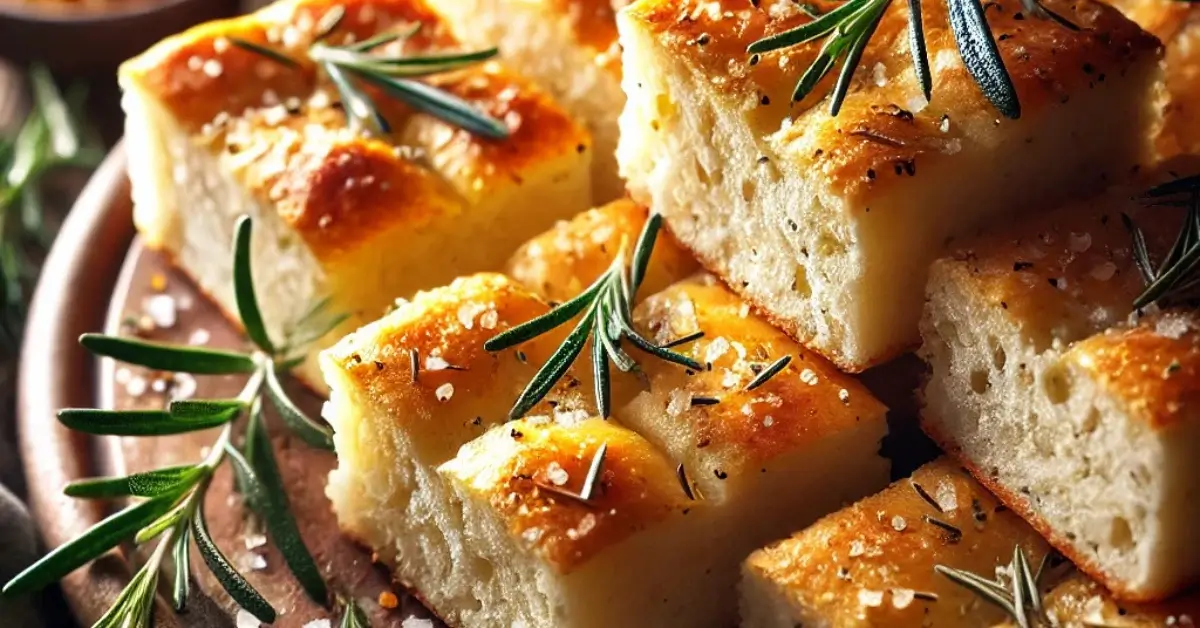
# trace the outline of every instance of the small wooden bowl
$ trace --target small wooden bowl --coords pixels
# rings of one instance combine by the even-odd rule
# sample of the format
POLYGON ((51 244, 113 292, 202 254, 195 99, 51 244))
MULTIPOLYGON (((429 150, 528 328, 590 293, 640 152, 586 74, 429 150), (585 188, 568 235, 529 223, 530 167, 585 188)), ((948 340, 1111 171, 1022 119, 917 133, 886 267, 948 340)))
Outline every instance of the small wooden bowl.
POLYGON ((237 10, 238 0, 0 0, 0 55, 21 63, 40 62, 59 72, 81 75, 112 71, 119 63, 138 54, 160 39, 202 22, 234 14, 237 10))

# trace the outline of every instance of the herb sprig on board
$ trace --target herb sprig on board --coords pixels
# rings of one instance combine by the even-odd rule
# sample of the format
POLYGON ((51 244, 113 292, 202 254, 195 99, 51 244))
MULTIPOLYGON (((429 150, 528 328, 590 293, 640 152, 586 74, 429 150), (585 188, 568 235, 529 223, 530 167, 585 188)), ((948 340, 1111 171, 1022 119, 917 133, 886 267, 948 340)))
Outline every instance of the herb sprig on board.
POLYGON ((649 259, 662 224, 662 215, 653 213, 645 224, 631 256, 627 256, 624 246, 617 254, 608 270, 579 295, 557 306, 547 313, 509 329, 489 339, 484 345, 486 350, 495 352, 514 347, 563 325, 582 314, 574 329, 538 371, 513 405, 508 416, 513 419, 522 417, 550 392, 581 353, 590 337, 593 341, 591 354, 597 407, 602 417, 607 418, 611 412, 611 381, 610 362, 625 373, 638 370, 638 363, 622 348, 622 342, 628 340, 631 345, 650 356, 696 370, 703 368, 700 363, 684 355, 655 344, 641 335, 634 327, 632 313, 633 298, 645 277, 649 259))
MULTIPOLYGON (((893 0, 848 0, 836 8, 794 28, 757 40, 748 46, 752 64, 757 62, 761 54, 825 38, 816 58, 799 79, 792 96, 793 103, 808 95, 843 57, 844 61, 833 90, 831 116, 838 115, 864 51, 893 0)), ((947 0, 950 24, 960 55, 967 70, 988 100, 1005 118, 1020 118, 1020 104, 1011 77, 1005 67, 987 21, 982 0, 947 0)), ((926 100, 932 96, 932 78, 921 11, 921 0, 908 0, 910 49, 916 75, 926 100)), ((1037 0, 1022 0, 1023 9, 1031 15, 1043 19, 1051 19, 1069 29, 1077 30, 1077 26, 1044 6, 1037 0)))
POLYGON ((1156 303, 1165 304, 1193 300, 1200 296, 1200 216, 1200 175, 1182 178, 1151 188, 1143 198, 1152 206, 1182 206, 1187 208, 1186 215, 1171 249, 1158 265, 1154 265, 1148 250, 1145 236, 1128 215, 1122 214, 1123 223, 1129 232, 1133 242, 1134 261, 1146 285, 1145 290, 1134 300, 1133 307, 1139 310, 1156 303))
MULTIPOLYGON (((379 135, 390 133, 390 125, 370 95, 359 85, 360 81, 370 85, 416 110, 480 136, 492 139, 506 139, 509 135, 507 125, 480 111, 464 100, 446 91, 415 79, 457 70, 494 58, 499 53, 496 48, 468 52, 419 55, 377 55, 378 49, 392 43, 405 41, 418 33, 420 25, 404 31, 381 34, 359 42, 336 46, 326 42, 346 16, 344 6, 336 5, 323 15, 316 27, 314 42, 307 50, 307 57, 321 69, 337 89, 347 116, 353 125, 379 135)), ((240 38, 230 38, 231 43, 294 70, 302 66, 299 61, 276 49, 240 38)))
MULTIPOLYGON (((310 446, 332 450, 332 430, 306 416, 288 396, 281 383, 283 373, 298 364, 299 347, 289 340, 277 345, 266 331, 254 287, 250 262, 251 220, 243 216, 236 225, 233 252, 233 283, 239 317, 256 349, 247 353, 165 344, 114 336, 86 334, 79 340, 90 352, 147 368, 210 375, 248 374, 248 378, 240 394, 231 399, 175 400, 163 410, 136 410, 64 409, 58 420, 76 431, 101 435, 160 436, 220 427, 220 431, 204 458, 195 463, 117 477, 87 479, 69 484, 63 491, 68 496, 93 499, 134 499, 133 503, 48 554, 4 585, 3 596, 18 595, 42 588, 128 540, 140 546, 158 540, 144 565, 97 623, 96 628, 140 628, 150 626, 160 572, 169 562, 175 574, 169 597, 176 612, 185 608, 189 593, 190 543, 194 543, 209 570, 237 604, 266 624, 278 616, 272 605, 242 576, 218 546, 208 530, 204 502, 217 468, 229 463, 248 507, 261 518, 268 534, 306 594, 323 605, 329 604, 326 584, 303 541, 291 510, 262 414, 264 399, 275 407, 290 431, 310 446), (235 446, 235 427, 245 417, 243 446, 235 446)), ((342 321, 318 306, 304 328, 330 330, 342 321)))
POLYGON ((18 131, 13 137, 0 137, 0 309, 0 346, 6 351, 16 351, 23 331, 28 286, 37 273, 36 250, 47 248, 53 238, 52 228, 45 220, 45 205, 41 186, 44 175, 61 167, 95 167, 103 157, 103 150, 84 130, 82 122, 86 91, 80 86, 73 87, 64 97, 45 66, 33 65, 28 72, 34 106, 18 131))

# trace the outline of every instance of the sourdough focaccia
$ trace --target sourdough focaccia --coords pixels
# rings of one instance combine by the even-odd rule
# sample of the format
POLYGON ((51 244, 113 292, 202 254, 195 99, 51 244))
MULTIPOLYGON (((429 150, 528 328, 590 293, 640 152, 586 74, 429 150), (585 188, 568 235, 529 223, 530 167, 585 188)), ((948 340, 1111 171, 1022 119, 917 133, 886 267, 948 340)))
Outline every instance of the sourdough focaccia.
MULTIPOLYGON (((988 104, 960 61, 941 0, 923 3, 925 34, 932 66, 933 102, 925 102, 912 70, 906 5, 893 2, 868 45, 839 116, 831 117, 824 95, 836 71, 801 103, 789 103, 793 87, 823 46, 820 40, 751 58, 746 45, 809 20, 803 4, 787 0, 639 0, 618 14, 628 104, 622 114, 618 162, 633 197, 664 214, 673 233, 708 268, 795 337, 851 372, 885 361, 915 344, 927 269, 947 237, 996 217, 1045 205, 1126 173, 1149 156, 1148 138, 1159 118, 1159 42, 1110 7, 1091 0, 1046 4, 1082 28, 1073 31, 1053 21, 1025 16, 1019 0, 989 2, 988 19, 1021 101, 1020 119, 1004 119, 988 104)), ((816 1, 813 5, 822 14, 838 5, 816 1)))
POLYGON ((1141 628, 1196 625, 1193 618, 1200 618, 1200 595, 1188 594, 1162 604, 1125 604, 1115 601, 1104 588, 1078 572, 1059 557, 1046 554, 1051 549, 1034 529, 1006 508, 952 460, 943 457, 917 470, 913 476, 824 519, 790 538, 753 553, 745 564, 741 588, 743 628, 762 628, 887 626, 891 628, 923 628, 1016 627, 1020 624, 997 607, 935 570, 936 564, 1011 586, 1014 548, 1020 548, 1038 585, 1041 611, 1026 597, 1030 626, 1141 628), (962 536, 928 521, 926 517, 951 525, 962 536))
MULTIPOLYGON (((665 343, 703 328, 706 336, 676 349, 712 367, 698 374, 636 354, 646 375, 643 383, 614 371, 612 420, 594 418, 590 364, 578 363, 541 405, 520 421, 504 423, 513 399, 566 333, 565 329, 493 355, 482 348, 486 338, 548 310, 532 291, 501 275, 476 275, 425 293, 347 337, 321 357, 332 395, 324 415, 334 427, 339 466, 331 475, 328 491, 343 530, 370 546, 452 626, 727 626, 735 621, 737 565, 754 548, 885 484, 889 465, 877 453, 886 428, 885 410, 863 386, 749 312, 749 308, 710 276, 687 279, 647 298, 635 311, 635 322, 649 339, 665 343), (562 492, 579 494, 602 444, 608 444, 594 499, 582 500, 562 492), (792 364, 752 391, 744 390, 758 370, 782 355, 793 355, 792 364)), ((577 261, 615 255, 607 240, 567 224, 554 231, 584 240, 559 248, 577 271, 545 275, 531 282, 551 293, 570 295, 555 281, 577 279, 583 287, 595 278, 577 261)), ((579 221, 594 225, 612 214, 612 206, 579 221)), ((543 260, 550 247, 533 254, 531 245, 522 251, 543 260)))
POLYGON ((587 126, 594 138, 594 153, 592 169, 594 201, 602 202, 624 195, 626 186, 618 174, 615 154, 618 138, 617 118, 624 105, 625 95, 621 88, 621 63, 615 20, 616 5, 624 4, 624 0, 444 0, 436 4, 436 9, 448 18, 463 41, 476 46, 498 46, 503 59, 514 69, 535 80, 552 94, 569 111, 587 126))
POLYGON ((1014 547, 1021 547, 1035 569, 1050 548, 1034 529, 1006 508, 949 458, 941 458, 918 469, 911 478, 900 480, 881 492, 830 515, 791 537, 754 552, 744 563, 741 590, 742 627, 749 628, 838 627, 950 628, 991 627, 1004 619, 1002 612, 934 570, 938 564, 991 578, 1012 560, 1014 547))
MULTIPOLYGON (((376 318, 395 299, 474 271, 499 268, 519 242, 590 205, 590 137, 545 92, 493 62, 429 79, 504 123, 511 134, 506 140, 485 139, 408 108, 387 95, 376 94, 375 101, 391 125, 391 137, 370 137, 351 129, 327 77, 305 59, 318 21, 337 5, 347 14, 327 41, 333 45, 421 25, 415 36, 392 43, 411 55, 462 48, 445 23, 423 0, 285 0, 248 16, 203 25, 166 40, 121 67, 135 222, 146 244, 169 254, 227 311, 233 311, 228 248, 235 217, 245 213, 255 218, 254 269, 268 331, 278 339, 312 302, 331 296, 331 310, 352 315, 341 332, 376 318), (231 36, 284 51, 302 63, 293 69, 231 43, 231 36)), ((313 360, 300 373, 310 383, 321 382, 313 360)))
POLYGON ((1141 208, 1126 194, 1116 192, 1064 208, 961 246, 955 254, 933 264, 921 332, 926 340, 920 352, 931 368, 924 391, 923 428, 1011 507, 1027 519, 1083 570, 1125 600, 1160 600, 1200 578, 1200 550, 1193 533, 1200 507, 1194 496, 1200 493, 1200 334, 1195 310, 1155 312, 1131 316, 1132 303, 1143 287, 1131 255, 1132 241, 1121 220, 1121 212, 1133 213, 1147 232, 1149 249, 1156 260, 1171 245, 1183 211, 1166 207, 1141 208))

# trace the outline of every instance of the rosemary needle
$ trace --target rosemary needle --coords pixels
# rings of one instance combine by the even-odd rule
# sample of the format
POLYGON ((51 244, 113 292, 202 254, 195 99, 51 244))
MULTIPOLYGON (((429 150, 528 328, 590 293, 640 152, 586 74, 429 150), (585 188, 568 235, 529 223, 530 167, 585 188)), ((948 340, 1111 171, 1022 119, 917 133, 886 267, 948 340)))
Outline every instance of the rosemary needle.
POLYGON ((1145 194, 1144 199, 1151 206, 1183 206, 1187 208, 1183 222, 1172 246, 1158 266, 1152 262, 1144 234, 1127 214, 1122 214, 1123 224, 1130 234, 1134 261, 1147 287, 1133 302, 1133 307, 1139 310, 1154 304, 1166 305, 1197 300, 1200 284, 1200 176, 1191 176, 1178 179, 1152 188, 1145 194))
MULTIPOLYGON (((496 57, 499 51, 495 48, 458 53, 440 53, 420 55, 377 54, 379 48, 393 42, 407 40, 419 31, 420 24, 406 31, 379 34, 361 42, 338 46, 326 42, 347 15, 343 5, 335 5, 319 19, 313 44, 306 51, 307 58, 323 71, 338 92, 350 123, 378 135, 390 134, 390 125, 372 98, 358 83, 365 82, 415 110, 427 114, 479 136, 497 140, 506 139, 510 134, 505 124, 448 91, 414 80, 465 68, 496 57)), ((300 69, 303 64, 283 52, 256 42, 231 36, 229 41, 234 45, 291 69, 300 69)))
MULTIPOLYGON (((256 348, 251 354, 157 343, 88 333, 80 342, 95 354, 150 368, 209 374, 249 374, 242 391, 235 399, 176 400, 163 410, 132 410, 66 409, 59 414, 59 420, 70 428, 94 434, 156 436, 220 427, 219 434, 202 461, 138 473, 124 477, 86 479, 68 485, 63 491, 70 496, 95 499, 144 498, 90 528, 77 538, 57 548, 3 585, 4 597, 40 589, 125 541, 158 542, 149 558, 95 626, 101 628, 149 628, 160 572, 170 561, 175 575, 169 591, 173 609, 181 612, 189 594, 190 542, 198 549, 205 565, 237 604, 266 624, 277 618, 276 610, 239 572, 210 536, 203 505, 217 468, 229 461, 248 507, 260 515, 274 544, 305 592, 318 603, 328 604, 326 584, 299 533, 261 415, 264 398, 278 410, 285 426, 310 445, 332 449, 330 428, 307 417, 286 394, 279 373, 298 364, 287 347, 301 348, 292 336, 277 345, 269 336, 255 294, 250 265, 251 219, 243 217, 236 223, 233 256, 233 281, 239 318, 256 348), (233 446, 234 425, 246 416, 245 446, 233 446)), ((321 304, 302 319, 296 330, 331 329, 341 318, 327 317, 321 304)))

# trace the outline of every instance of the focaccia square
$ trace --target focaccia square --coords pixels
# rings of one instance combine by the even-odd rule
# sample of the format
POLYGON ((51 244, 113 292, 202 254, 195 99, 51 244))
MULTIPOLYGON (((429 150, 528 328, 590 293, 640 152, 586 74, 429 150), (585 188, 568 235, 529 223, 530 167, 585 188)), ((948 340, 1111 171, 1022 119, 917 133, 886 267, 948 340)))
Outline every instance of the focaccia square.
POLYGON ((1117 603, 1106 590, 1055 554, 1035 530, 1013 513, 949 458, 940 458, 879 493, 831 515, 788 539, 755 552, 745 563, 742 590, 742 628, 853 627, 884 626, 891 628, 1017 628, 1017 619, 935 569, 938 565, 1000 583, 1011 592, 1013 551, 1019 547, 1034 578, 1040 604, 1025 596, 1028 626, 1151 628, 1193 626, 1200 617, 1200 595, 1193 593, 1159 604, 1117 603), (960 536, 931 522, 927 517, 961 532, 960 536))
POLYGON ((1144 287, 1132 258, 1132 240, 1120 216, 1128 212, 1144 227, 1152 259, 1159 259, 1175 239, 1184 211, 1174 207, 1143 207, 1126 192, 1115 191, 1016 225, 1002 225, 986 237, 959 245, 954 254, 933 264, 921 328, 925 341, 920 352, 931 368, 923 393, 922 427, 1014 510, 1026 518, 1079 567, 1125 600, 1161 600, 1200 579, 1200 549, 1192 532, 1200 507, 1194 497, 1200 489, 1200 328, 1195 309, 1132 312, 1132 303, 1144 287))
POLYGON ((617 118, 626 102, 621 86, 621 64, 615 18, 616 6, 625 4, 623 0, 445 0, 436 4, 436 9, 448 18, 463 41, 476 46, 498 46, 506 64, 541 84, 569 111, 586 125, 594 140, 594 154, 592 170, 594 202, 603 202, 625 195, 624 181, 618 176, 615 152, 618 138, 617 118))
MULTIPOLYGON (((251 15, 202 25, 164 41, 120 68, 126 114, 126 142, 138 230, 146 244, 169 255, 228 312, 233 311, 229 247, 234 219, 243 213, 255 218, 253 265, 268 332, 279 339, 311 303, 330 296, 330 310, 350 315, 348 322, 313 349, 327 346, 341 334, 379 316, 394 299, 474 271, 499 269, 515 246, 554 223, 590 206, 591 137, 546 92, 494 62, 427 79, 504 123, 511 136, 502 140, 487 139, 413 110, 381 92, 373 98, 392 127, 390 136, 370 136, 351 128, 328 78, 305 59, 318 22, 339 6, 346 16, 326 41, 337 44, 420 27, 414 35, 387 45, 414 54, 464 49, 444 21, 422 0, 284 0, 251 15), (300 67, 288 67, 230 42, 233 37, 281 50, 300 62, 300 67)), ((322 382, 312 359, 300 371, 309 383, 322 382)))
POLYGON ((925 102, 911 66, 907 4, 892 2, 865 51, 839 115, 832 118, 825 95, 838 73, 835 69, 803 102, 789 103, 794 85, 823 46, 820 40, 754 57, 745 52, 751 42, 809 21, 806 5, 823 14, 838 5, 787 0, 639 0, 617 15, 628 103, 622 115, 618 161, 633 198, 662 213, 676 237, 712 271, 789 333, 848 371, 859 371, 900 354, 918 342, 917 326, 928 267, 947 238, 995 217, 1035 209, 1122 176, 1150 157, 1149 138, 1159 119, 1159 42, 1109 6, 1090 0, 1046 4, 1081 28, 1073 31, 1052 20, 1025 16, 1020 0, 988 2, 988 19, 1020 99, 1020 119, 1004 119, 985 99, 959 59, 942 0, 922 2, 932 77, 932 102, 925 102))
MULTIPOLYGON (((506 422, 512 402, 570 327, 494 354, 483 350, 484 340, 549 309, 533 291, 504 276, 487 274, 462 278, 447 287, 423 293, 321 354, 332 396, 324 414, 334 428, 339 467, 331 474, 328 492, 343 530, 369 546, 449 624, 465 626, 730 626, 735 620, 738 564, 754 548, 885 484, 889 465, 877 452, 886 430, 885 409, 862 385, 751 313, 749 307, 711 277, 685 278, 646 298, 634 311, 634 321, 647 337, 661 344, 690 334, 702 325, 706 336, 675 348, 708 366, 699 373, 639 355, 643 379, 613 371, 613 415, 607 422, 595 417, 590 362, 577 363, 540 405, 519 421, 506 422), (577 499, 588 470, 601 444, 609 445, 596 500, 577 499), (786 354, 793 363, 751 391, 746 389, 757 371, 786 354)), ((606 235, 598 238, 572 221, 551 232, 580 241, 537 250, 531 245, 513 260, 513 268, 555 268, 553 273, 530 272, 531 284, 549 293, 572 296, 559 282, 576 280, 585 287, 609 265, 586 262, 617 254, 606 235)), ((644 213, 615 219, 612 205, 577 222, 638 233, 644 213)), ((670 246, 658 249, 650 264, 670 259, 670 246)))

